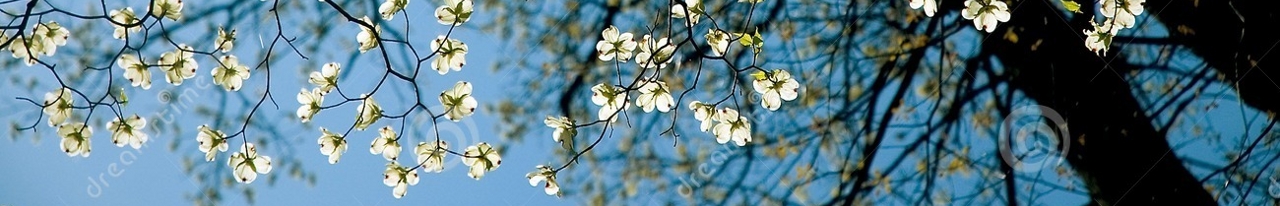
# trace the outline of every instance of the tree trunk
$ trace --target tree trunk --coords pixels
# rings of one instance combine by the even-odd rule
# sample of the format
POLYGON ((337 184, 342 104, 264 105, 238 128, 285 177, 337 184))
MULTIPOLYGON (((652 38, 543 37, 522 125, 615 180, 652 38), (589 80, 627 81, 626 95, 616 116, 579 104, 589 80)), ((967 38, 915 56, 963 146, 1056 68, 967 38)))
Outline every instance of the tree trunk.
MULTIPOLYGON (((1011 19, 983 42, 984 53, 994 53, 1009 71, 1012 85, 1039 103, 1052 108, 1066 119, 1070 133, 1066 159, 1085 182, 1092 197, 1091 205, 1111 205, 1120 203, 1136 205, 1207 205, 1216 204, 1212 198, 1172 151, 1165 137, 1154 129, 1152 122, 1132 94, 1130 85, 1123 76, 1135 68, 1125 62, 1123 58, 1113 58, 1115 51, 1101 58, 1084 47, 1082 28, 1092 28, 1088 22, 1090 14, 1077 14, 1074 19, 1064 19, 1063 11, 1046 1, 1021 1, 1010 6, 1013 11, 1011 19), (1007 32, 1014 32, 1019 38, 1018 43, 1003 39, 1007 32)), ((1090 2, 1076 0, 1089 8, 1090 2)), ((1119 43, 1112 43, 1113 49, 1118 50, 1119 43)))

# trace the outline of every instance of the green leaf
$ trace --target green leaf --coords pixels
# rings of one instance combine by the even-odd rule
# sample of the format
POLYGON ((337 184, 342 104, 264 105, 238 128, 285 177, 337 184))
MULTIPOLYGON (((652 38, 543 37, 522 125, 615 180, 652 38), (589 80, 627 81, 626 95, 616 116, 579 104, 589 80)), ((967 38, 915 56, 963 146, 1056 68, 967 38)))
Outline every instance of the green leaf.
POLYGON ((1083 12, 1080 9, 1081 5, 1071 0, 1060 0, 1061 2, 1067 10, 1078 14, 1083 12))

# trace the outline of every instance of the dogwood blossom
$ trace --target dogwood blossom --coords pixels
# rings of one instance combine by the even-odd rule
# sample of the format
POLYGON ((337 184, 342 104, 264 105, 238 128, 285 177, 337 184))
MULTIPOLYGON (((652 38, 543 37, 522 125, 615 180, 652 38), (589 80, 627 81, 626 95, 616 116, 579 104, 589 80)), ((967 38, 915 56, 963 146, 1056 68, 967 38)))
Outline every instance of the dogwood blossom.
POLYGON ((114 27, 113 38, 125 40, 127 33, 135 33, 141 31, 142 27, 137 25, 131 26, 122 26, 124 25, 135 24, 139 22, 139 20, 131 7, 124 7, 126 8, 109 11, 109 15, 113 22, 112 26, 114 27))
POLYGON ((1111 25, 1110 21, 1105 21, 1101 25, 1091 20, 1090 22, 1093 27, 1093 30, 1084 29, 1083 32, 1087 37, 1085 43, 1086 48, 1100 56, 1104 55, 1107 51, 1114 35, 1114 32, 1118 31, 1121 27, 1116 27, 1111 25))
POLYGON ((43 112, 49 116, 48 126, 53 126, 61 124, 70 116, 73 109, 73 105, 74 100, 72 95, 72 91, 68 88, 63 87, 57 90, 46 93, 42 104, 44 105, 43 112))
POLYGON ((61 149, 69 156, 74 156, 89 157, 91 150, 91 138, 93 131, 93 129, 82 122, 69 122, 58 126, 58 135, 62 137, 60 145, 61 149))
POLYGON ((1120 26, 1124 28, 1132 28, 1136 21, 1136 16, 1142 14, 1144 11, 1145 0, 1100 0, 1101 3, 1100 12, 1104 17, 1113 18, 1115 26, 1120 26))
POLYGON ((704 35, 710 46, 712 51, 715 56, 723 56, 727 51, 729 47, 731 39, 730 35, 722 30, 716 29, 709 29, 708 34, 704 35))
POLYGON ((735 110, 727 108, 719 109, 717 116, 719 122, 715 127, 713 133, 716 137, 718 143, 724 144, 731 140, 738 146, 745 146, 745 144, 752 141, 751 132, 751 127, 747 119, 739 115, 739 113, 735 110))
POLYGON ((106 129, 112 132, 112 141, 116 146, 121 147, 127 144, 136 149, 140 149, 142 145, 147 142, 149 138, 148 134, 141 132, 146 127, 147 123, 145 119, 135 114, 132 116, 125 119, 120 119, 118 116, 106 124, 106 129))
POLYGON ((152 4, 149 8, 151 15, 158 18, 163 17, 176 21, 180 19, 183 16, 181 12, 183 5, 182 0, 152 0, 152 4))
POLYGON ((185 79, 193 78, 198 65, 193 56, 193 48, 184 44, 179 44, 177 51, 167 52, 162 54, 158 63, 165 70, 166 76, 166 81, 176 86, 182 84, 185 79))
POLYGON ((618 29, 614 26, 610 26, 602 31, 602 40, 597 42, 596 47, 598 54, 598 59, 605 61, 609 61, 616 58, 621 62, 625 62, 630 59, 637 44, 633 39, 633 34, 629 33, 619 33, 618 29))
POLYGON ((332 132, 322 127, 320 129, 322 134, 317 141, 321 154, 328 156, 328 162, 331 164, 337 164, 343 154, 347 150, 348 146, 344 136, 332 132))
POLYGON ((365 100, 363 100, 361 105, 357 109, 357 118, 356 122, 355 129, 362 131, 375 122, 380 119, 382 115, 382 111, 380 107, 377 103, 372 97, 367 94, 364 94, 360 97, 365 100))
POLYGON ((321 105, 324 99, 323 94, 320 90, 320 88, 314 88, 310 91, 305 89, 301 89, 300 93, 297 95, 297 99, 300 105, 296 113, 303 123, 309 122, 316 113, 321 109, 321 105))
POLYGON ((439 74, 443 75, 448 73, 451 68, 454 71, 459 71, 466 64, 465 57, 468 51, 468 47, 460 41, 456 39, 445 39, 445 36, 441 35, 431 42, 431 49, 438 52, 439 56, 435 59, 431 65, 432 69, 436 70, 439 74))
POLYGON ((557 117, 547 116, 544 122, 548 127, 555 129, 553 132, 553 140, 558 143, 563 141, 566 138, 573 138, 577 133, 575 126, 575 122, 567 117, 557 117))
POLYGON ((443 171, 444 161, 443 159, 446 154, 449 147, 447 142, 443 141, 432 141, 431 143, 423 142, 419 142, 415 149, 415 153, 417 156, 417 162, 422 164, 424 171, 439 173, 443 171))
POLYGON ((197 141, 199 145, 199 150, 205 153, 206 161, 213 161, 218 151, 224 152, 229 148, 228 144, 226 141, 226 135, 221 131, 214 130, 205 125, 201 125, 196 129, 198 130, 197 141))
POLYGON ((397 12, 401 11, 406 7, 410 0, 386 0, 381 4, 379 8, 379 12, 384 20, 392 20, 397 12))
POLYGON ((963 18, 973 20, 975 28, 982 31, 993 32, 998 22, 1007 22, 1010 17, 1010 13, 1006 3, 1000 0, 966 0, 964 3, 967 8, 961 12, 963 18))
POLYGON ((242 87, 243 81, 249 78, 250 73, 247 67, 239 62, 237 57, 232 55, 221 56, 220 60, 221 64, 212 70, 213 79, 215 85, 222 85, 226 91, 237 91, 242 87))
POLYGON ((314 71, 310 74, 309 78, 309 82, 314 85, 317 86, 322 95, 327 93, 336 86, 337 82, 337 76, 341 68, 339 64, 335 62, 331 62, 323 65, 321 71, 314 71))
POLYGON ((151 77, 152 75, 149 67, 142 63, 144 62, 136 56, 129 54, 122 54, 117 62, 118 65, 125 71, 123 75, 126 79, 130 81, 131 85, 135 87, 140 87, 144 89, 149 89, 151 86, 151 77))
POLYGON ((472 90, 472 86, 469 82, 459 81, 450 89, 445 91, 440 95, 439 100, 446 109, 446 117, 455 122, 461 121, 462 118, 469 116, 474 113, 474 111, 478 104, 477 102, 471 94, 472 90))
POLYGON ((658 111, 665 113, 669 111, 673 106, 674 108, 675 101, 672 96, 670 91, 665 82, 652 80, 640 80, 640 94, 636 101, 636 105, 640 107, 645 112, 651 112, 656 107, 658 111))
POLYGON ((236 39, 236 30, 232 29, 229 33, 223 27, 219 27, 217 37, 214 42, 215 46, 215 50, 219 50, 223 53, 226 53, 232 50, 234 46, 234 42, 236 39))
POLYGON ((926 16, 932 17, 935 13, 937 9, 937 5, 936 0, 910 0, 909 4, 912 9, 919 9, 923 6, 926 16))
POLYGON ((473 0, 445 0, 445 4, 437 8, 435 12, 439 23, 445 25, 457 26, 468 21, 473 11, 473 0))
POLYGON ((483 177, 486 172, 494 170, 500 166, 501 162, 501 158, 498 152, 487 143, 482 142, 477 145, 466 148, 464 155, 464 164, 470 167, 468 174, 469 177, 478 180, 483 177))
POLYGON ((700 17, 704 12, 704 8, 700 0, 685 0, 684 3, 689 6, 687 8, 681 4, 676 4, 672 6, 671 10, 673 18, 682 19, 688 17, 688 21, 681 20, 679 21, 685 22, 685 25, 688 26, 696 25, 699 21, 700 17))
MULTIPOLYGON (((12 41, 9 48, 12 56, 16 59, 21 59, 28 67, 38 62, 37 57, 44 52, 46 46, 43 40, 37 38, 43 38, 43 36, 35 35, 34 34, 25 38, 19 38, 12 41)), ((3 39, 7 41, 7 37, 3 39)))
POLYGON ((246 184, 252 183, 256 179, 258 174, 268 174, 272 168, 270 157, 263 155, 259 155, 255 147, 252 143, 246 143, 241 147, 241 151, 232 154, 228 162, 229 166, 233 168, 233 174, 238 182, 246 184))
POLYGON ((407 186, 412 185, 416 185, 419 181, 419 177, 416 170, 401 166, 393 161, 387 164, 387 168, 384 172, 384 178, 383 183, 389 187, 393 187, 392 196, 398 199, 404 196, 407 191, 407 186))
POLYGON ((593 94, 591 99, 594 104, 602 107, 598 112, 598 120, 608 120, 613 123, 617 120, 617 116, 621 116, 621 114, 630 104, 624 91, 623 88, 602 83, 592 87, 593 94))
POLYGON ((798 95, 799 83, 785 70, 779 70, 766 73, 761 71, 753 75, 755 79, 753 82, 753 86, 756 92, 760 94, 762 98, 762 106, 771 111, 776 111, 780 106, 783 100, 788 101, 794 100, 798 95))
POLYGON ((692 101, 689 105, 690 110, 693 110, 694 112, 695 119, 701 121, 700 130, 704 132, 708 131, 712 128, 713 124, 716 119, 716 110, 714 106, 709 104, 704 103, 699 101, 692 101))
POLYGON ((672 61, 675 50, 676 47, 666 38, 657 39, 657 40, 652 39, 650 35, 645 35, 638 43, 639 51, 636 55, 636 62, 643 68, 664 68, 672 61))
POLYGON ((357 34, 357 40, 360 46, 359 51, 363 53, 378 46, 380 41, 378 36, 381 32, 381 27, 371 20, 368 16, 365 16, 360 19, 365 23, 374 27, 374 30, 370 30, 366 27, 360 24, 361 32, 357 34))
POLYGON ((370 149, 370 153, 375 155, 380 154, 389 161, 397 161, 402 146, 398 142, 398 136, 391 126, 385 126, 379 130, 379 136, 372 141, 370 149))
POLYGON ((47 56, 53 56, 56 52, 57 46, 61 46, 65 45, 69 37, 70 32, 55 21, 49 21, 51 22, 36 24, 33 33, 33 38, 43 41, 44 49, 43 53, 47 56))
POLYGON ((550 166, 543 165, 537 165, 535 170, 527 174, 526 176, 529 180, 530 185, 536 187, 540 182, 545 181, 544 190, 547 195, 555 195, 559 194, 559 186, 555 178, 555 173, 550 166))

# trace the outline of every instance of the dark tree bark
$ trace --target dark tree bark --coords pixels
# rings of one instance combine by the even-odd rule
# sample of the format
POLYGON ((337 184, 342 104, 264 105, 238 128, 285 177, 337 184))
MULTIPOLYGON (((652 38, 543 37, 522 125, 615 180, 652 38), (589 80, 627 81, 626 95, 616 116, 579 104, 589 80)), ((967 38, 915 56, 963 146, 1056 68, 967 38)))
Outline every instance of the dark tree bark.
MULTIPOLYGON (((1084 47, 1083 28, 1092 28, 1088 22, 1092 14, 1080 14, 1071 19, 1065 19, 1061 9, 1045 1, 1020 1, 1010 6, 1013 11, 1011 21, 998 28, 983 44, 983 52, 994 54, 1012 74, 1010 78, 1013 86, 1040 103, 1053 108, 1066 119, 1070 133, 1069 149, 1065 158, 1080 175, 1090 189, 1092 205, 1110 205, 1120 203, 1138 205, 1211 205, 1216 203, 1170 148, 1164 134, 1159 133, 1133 95, 1130 85, 1123 75, 1137 68, 1128 64, 1115 52, 1100 57, 1084 47), (1012 31, 1021 41, 1013 42, 1000 38, 1012 31)), ((1118 52, 1120 43, 1112 43, 1112 50, 1118 52)), ((1077 1, 1091 8, 1088 1, 1077 1)))
POLYGON ((1161 11, 1151 13, 1171 31, 1170 35, 1175 42, 1189 47, 1212 67, 1222 74, 1228 82, 1233 83, 1244 102, 1250 106, 1273 114, 1280 111, 1280 85, 1273 79, 1280 78, 1280 73, 1276 73, 1277 60, 1269 59, 1280 55, 1270 53, 1280 42, 1280 14, 1275 10, 1280 9, 1280 1, 1268 0, 1150 0, 1147 4, 1148 10, 1161 11))

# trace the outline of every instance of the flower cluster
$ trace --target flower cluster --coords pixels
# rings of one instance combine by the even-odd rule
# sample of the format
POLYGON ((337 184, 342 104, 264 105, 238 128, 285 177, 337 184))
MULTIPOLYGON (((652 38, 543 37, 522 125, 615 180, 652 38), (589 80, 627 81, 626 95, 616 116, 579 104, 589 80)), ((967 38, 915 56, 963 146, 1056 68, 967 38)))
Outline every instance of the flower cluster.
POLYGON ((1085 47, 1094 52, 1101 56, 1105 54, 1109 48, 1113 38, 1117 34, 1123 29, 1132 28, 1136 21, 1136 16, 1142 14, 1144 11, 1145 0, 1099 0, 1101 6, 1098 11, 1104 16, 1104 20, 1101 24, 1091 20, 1092 29, 1083 29, 1082 31, 1087 37, 1085 41, 1085 47))
POLYGON ((694 101, 689 104, 690 110, 694 111, 695 119, 701 121, 700 129, 704 132, 710 130, 715 137, 718 143, 723 144, 732 141, 739 146, 745 146, 747 142, 752 142, 751 131, 751 126, 746 117, 739 115, 738 111, 728 108, 722 108, 717 110, 713 104, 708 104, 698 101, 694 101))
MULTIPOLYGON (((56 53, 58 46, 62 46, 66 44, 70 34, 69 30, 63 27, 56 22, 52 21, 45 23, 38 23, 34 25, 32 33, 16 37, 9 45, 9 50, 14 58, 22 60, 26 65, 31 66, 38 62, 38 56, 42 55, 47 56, 52 56, 56 53)), ((9 41, 9 37, 4 35, 0 35, 0 42, 9 41)))

